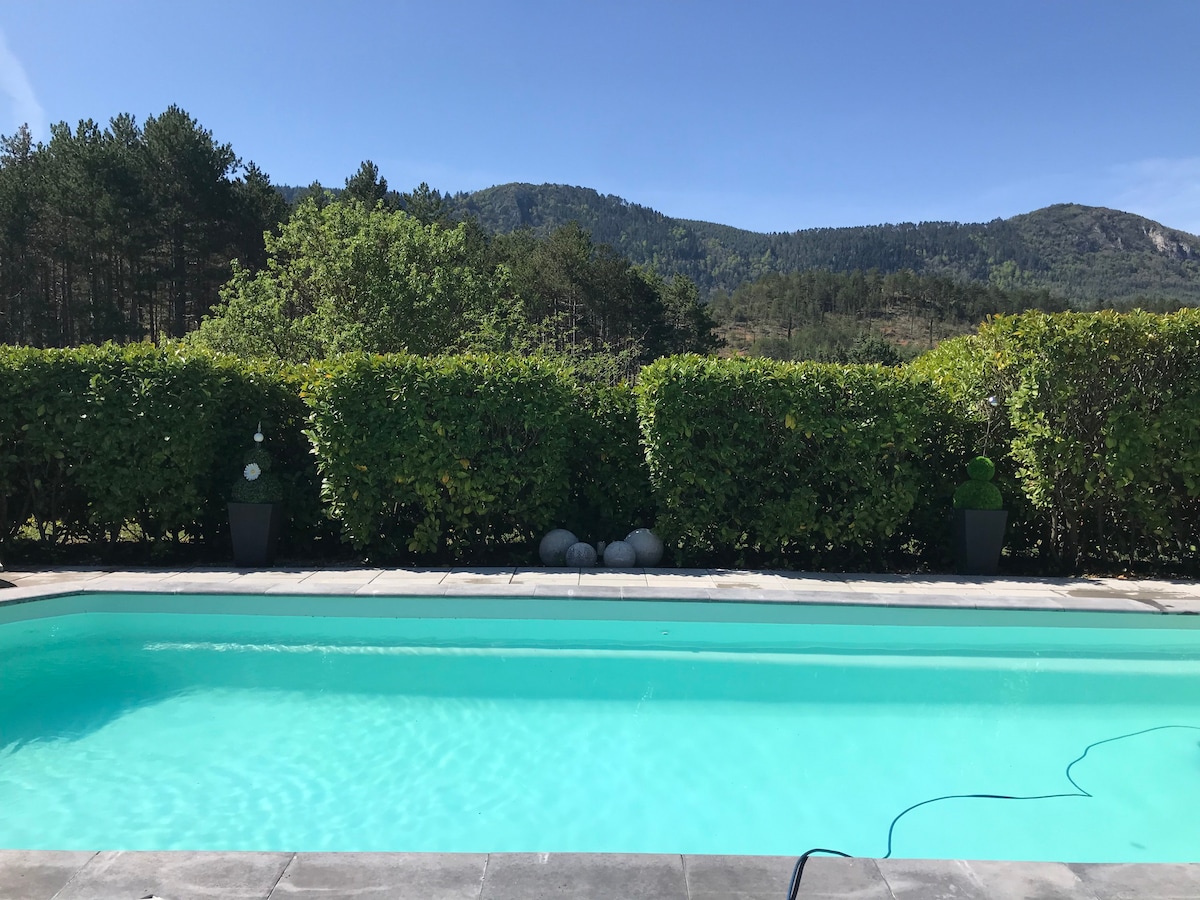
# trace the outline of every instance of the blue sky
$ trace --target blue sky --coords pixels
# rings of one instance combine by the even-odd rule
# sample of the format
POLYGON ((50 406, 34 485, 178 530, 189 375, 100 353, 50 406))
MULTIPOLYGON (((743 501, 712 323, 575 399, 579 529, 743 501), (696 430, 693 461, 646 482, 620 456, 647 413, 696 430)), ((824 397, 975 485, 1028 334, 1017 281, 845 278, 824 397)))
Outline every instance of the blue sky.
POLYGON ((144 118, 177 103, 278 183, 341 185, 364 158, 374 159, 391 186, 404 191, 423 181, 445 191, 471 190, 511 181, 581 184, 680 216, 765 231, 923 220, 987 221, 1063 201, 1126 209, 1191 232, 1200 233, 1200 119, 1195 98, 1200 79, 1200 2, 1193 0, 986 2, 982 0, 825 0, 821 2, 524 2, 319 2, 139 0, 0 0, 0 132, 9 134, 24 120, 43 138, 51 121, 107 120, 122 111, 144 118))

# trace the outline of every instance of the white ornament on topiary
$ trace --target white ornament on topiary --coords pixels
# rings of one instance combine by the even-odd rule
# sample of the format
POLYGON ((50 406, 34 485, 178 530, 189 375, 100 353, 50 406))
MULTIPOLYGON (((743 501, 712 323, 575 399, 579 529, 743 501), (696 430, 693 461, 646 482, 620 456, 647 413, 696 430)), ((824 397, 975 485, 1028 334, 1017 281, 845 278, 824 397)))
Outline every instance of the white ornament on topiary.
POLYGON ((568 548, 565 555, 565 562, 567 567, 578 568, 595 566, 597 561, 596 549, 586 542, 577 542, 568 548))
POLYGON ((664 549, 663 542, 647 528, 640 528, 633 531, 625 538, 625 542, 632 546, 635 552, 637 567, 654 567, 661 561, 664 549))
POLYGON ((614 541, 607 545, 604 552, 604 565, 611 568, 631 568, 635 566, 636 560, 636 554, 634 548, 629 544, 623 541, 614 541))
POLYGON ((578 543, 578 538, 572 533, 564 529, 554 529, 545 535, 542 539, 539 546, 539 557, 545 566, 561 567, 565 565, 566 552, 572 545, 578 543))

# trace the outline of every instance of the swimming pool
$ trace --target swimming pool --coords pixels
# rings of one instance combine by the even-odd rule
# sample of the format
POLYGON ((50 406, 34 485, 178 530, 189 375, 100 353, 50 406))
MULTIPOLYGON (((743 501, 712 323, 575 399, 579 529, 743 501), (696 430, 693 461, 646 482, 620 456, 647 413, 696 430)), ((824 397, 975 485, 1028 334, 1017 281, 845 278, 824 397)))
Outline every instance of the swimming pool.
POLYGON ((894 823, 893 856, 938 858, 1176 862, 1197 860, 1200 827, 1200 618, 1138 614, 897 609, 742 603, 281 597, 179 597, 92 593, 0 608, 0 848, 640 852, 794 855, 815 845, 881 857, 896 814, 928 799, 951 794, 1070 795, 1044 800, 945 800, 920 806, 894 823))

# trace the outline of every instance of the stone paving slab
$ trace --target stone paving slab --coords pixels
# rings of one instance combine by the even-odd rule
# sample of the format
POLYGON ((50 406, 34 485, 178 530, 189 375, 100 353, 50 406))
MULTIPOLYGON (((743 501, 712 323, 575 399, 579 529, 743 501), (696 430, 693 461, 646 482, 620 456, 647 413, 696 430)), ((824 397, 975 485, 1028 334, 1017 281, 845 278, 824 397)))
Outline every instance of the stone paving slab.
MULTIPOLYGON (((281 900, 605 900, 784 900, 796 860, 792 857, 558 853, 361 853, 62 851, 0 850, 0 897, 4 900, 131 900, 153 896, 169 900, 213 898, 281 900)), ((1092 864, 943 860, 882 860, 815 856, 809 860, 799 887, 798 900, 1195 900, 1200 897, 1200 864, 1092 864)))
POLYGON ((271 895, 271 900, 393 900, 475 900, 480 896, 488 861, 487 854, 413 853, 301 853, 293 858, 271 895))
POLYGON ((212 898, 216 900, 268 900, 293 855, 289 853, 219 852, 198 853, 157 851, 107 851, 96 854, 81 867, 53 900, 130 900, 158 895, 166 900, 212 898))
POLYGON ((688 900, 682 857, 675 855, 638 854, 534 854, 503 853, 490 855, 480 900, 619 900, 688 900))
POLYGON ((964 861, 958 860, 908 860, 886 859, 877 861, 877 866, 891 893, 894 900, 990 900, 986 889, 964 861))
MULTIPOLYGON (((688 895, 691 900, 785 900, 797 859, 794 857, 713 856, 683 856, 688 895)), ((892 896, 874 860, 811 857, 805 866, 797 896, 799 900, 892 900, 892 896)))
POLYGON ((68 851, 0 850, 0 898, 27 898, 31 900, 53 900, 72 878, 96 854, 91 851, 72 852, 68 851))
POLYGON ((989 900, 1098 900, 1095 894, 1069 866, 1059 863, 1048 863, 993 861, 971 861, 966 865, 985 892, 989 900))
POLYGON ((1181 900, 1197 900, 1200 896, 1200 864, 1073 864, 1069 867, 1093 893, 1098 900, 1181 900))

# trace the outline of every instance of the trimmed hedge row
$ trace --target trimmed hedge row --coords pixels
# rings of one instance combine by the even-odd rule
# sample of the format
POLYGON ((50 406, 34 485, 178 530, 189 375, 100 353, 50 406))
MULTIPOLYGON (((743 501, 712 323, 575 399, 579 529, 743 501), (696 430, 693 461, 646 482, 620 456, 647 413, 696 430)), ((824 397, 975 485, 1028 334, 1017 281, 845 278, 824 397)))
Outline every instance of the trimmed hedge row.
POLYGON ((66 351, 0 347, 0 542, 19 536, 47 550, 66 544, 141 546, 143 553, 179 553, 190 545, 199 557, 227 558, 226 500, 259 421, 285 487, 286 555, 326 555, 338 535, 373 560, 529 559, 529 542, 553 524, 565 523, 590 540, 610 539, 654 520, 648 478, 639 444, 630 389, 578 384, 562 364, 511 357, 354 357, 320 366, 281 370, 193 351, 107 345, 66 351))
POLYGON ((355 358, 315 381, 305 394, 312 412, 308 432, 322 477, 322 495, 331 516, 340 522, 354 547, 377 558, 399 558, 406 554, 433 555, 444 546, 454 556, 497 545, 526 543, 553 523, 562 506, 570 481, 572 383, 562 366, 516 358, 395 356, 355 358))
POLYGON ((1200 310, 1170 314, 1030 314, 992 319, 974 336, 947 342, 906 368, 676 357, 643 368, 636 388, 595 386, 554 361, 508 357, 356 357, 283 371, 199 353, 143 346, 44 350, 0 347, 0 541, 51 549, 74 542, 227 559, 225 503, 251 435, 260 420, 286 489, 289 522, 285 555, 326 555, 339 538, 371 561, 533 561, 538 535, 561 524, 590 541, 611 540, 633 527, 654 524, 668 543, 667 563, 876 568, 918 555, 934 566, 946 565, 947 513, 966 460, 982 451, 993 459, 1010 518, 1008 547, 1048 572, 1092 566, 1194 567, 1200 536, 1200 310))
POLYGON ((1016 521, 1025 525, 1017 534, 1026 549, 1038 551, 1050 570, 1071 571, 1095 560, 1109 566, 1142 563, 1176 565, 1195 558, 1200 539, 1200 310, 1189 309, 1166 315, 1144 313, 1032 313, 991 319, 976 335, 944 343, 914 364, 913 369, 937 384, 965 418, 975 418, 982 442, 1008 475, 1016 521), (991 395, 997 404, 990 420, 979 400, 991 395))
POLYGON ((637 391, 643 440, 660 511, 659 525, 665 539, 690 561, 715 558, 725 562, 789 564, 811 567, 877 562, 921 534, 926 543, 941 543, 942 524, 955 484, 944 475, 961 456, 963 440, 951 407, 932 385, 901 370, 879 366, 778 362, 766 359, 725 360, 686 356, 659 360, 642 371, 637 391))
POLYGON ((305 413, 296 374, 144 345, 106 346, 63 350, 0 348, 0 513, 0 539, 11 539, 28 526, 44 548, 80 541, 96 545, 130 541, 160 550, 185 542, 215 543, 226 529, 224 504, 250 438, 260 421, 287 476, 290 516, 302 526, 292 532, 303 537, 317 532, 322 518, 318 504, 315 473, 300 428, 305 413))

